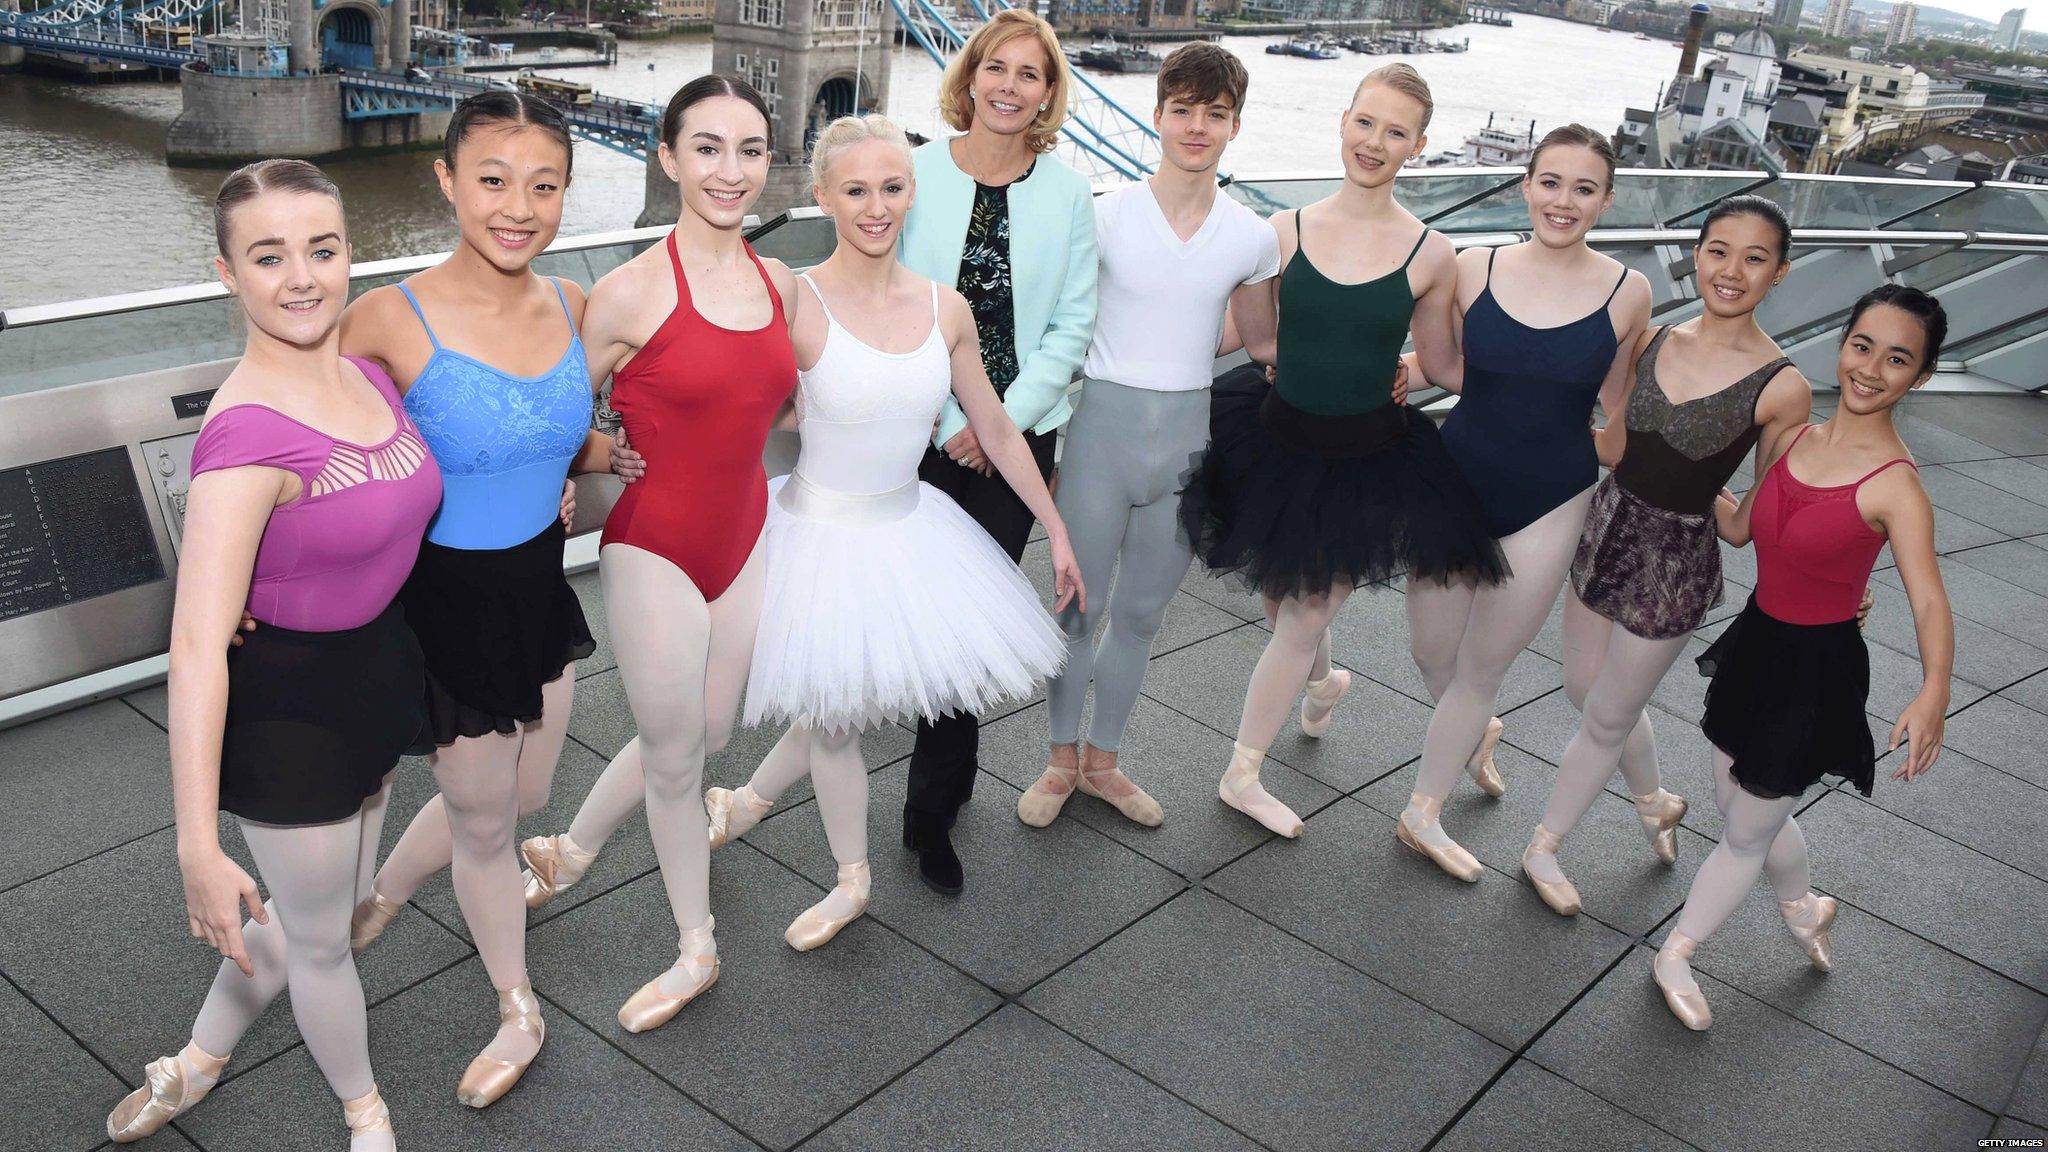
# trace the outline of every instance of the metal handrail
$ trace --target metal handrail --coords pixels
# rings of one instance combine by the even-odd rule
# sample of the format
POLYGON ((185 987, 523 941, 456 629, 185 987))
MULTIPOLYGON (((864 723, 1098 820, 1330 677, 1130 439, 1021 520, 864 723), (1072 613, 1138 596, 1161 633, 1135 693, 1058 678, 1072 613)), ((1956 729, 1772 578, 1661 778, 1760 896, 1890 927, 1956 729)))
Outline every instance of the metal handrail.
MULTIPOLYGON (((206 282, 57 303, 0 309, 0 332, 86 318, 130 313, 228 297, 231 293, 219 282, 206 282)), ((2025 252, 2048 251, 2048 234, 1953 231, 1903 231, 1883 229, 1793 229, 1792 242, 1798 248, 1836 248, 1872 245, 1905 246, 1944 245, 1956 248, 2025 252)), ((1690 248, 1697 240, 1696 230, 1661 227, 1594 229, 1587 238, 1595 246, 1632 245, 1675 245, 1690 248)), ((572 253, 661 238, 669 229, 665 225, 558 238, 544 254, 572 253)), ((358 263, 351 268, 350 281, 419 271, 439 263, 450 254, 445 251, 358 263)), ((787 222, 817 218, 825 213, 815 205, 804 205, 764 220, 750 215, 744 224, 751 239, 787 222)), ((1520 170, 1509 168, 1430 169, 1401 179, 1488 176, 1518 177, 1520 170)), ((1530 233, 1518 230, 1497 230, 1484 233, 1454 234, 1452 238, 1459 249, 1487 241, 1502 243, 1529 239, 1530 233)), ((1331 179, 1330 173, 1313 176, 1255 176, 1238 178, 1234 183, 1277 182, 1289 179, 1331 179)), ((1971 187, 1995 187, 2048 195, 2034 185, 1989 182, 1971 187)), ((1674 171, 1662 174, 1732 176, 1740 172, 1682 173, 1674 171)))

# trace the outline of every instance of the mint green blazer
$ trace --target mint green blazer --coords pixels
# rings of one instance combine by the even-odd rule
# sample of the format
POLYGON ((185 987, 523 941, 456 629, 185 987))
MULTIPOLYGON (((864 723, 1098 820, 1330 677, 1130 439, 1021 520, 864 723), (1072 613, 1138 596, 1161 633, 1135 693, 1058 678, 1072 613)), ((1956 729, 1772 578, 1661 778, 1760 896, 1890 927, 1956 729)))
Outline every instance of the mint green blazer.
MULTIPOLYGON (((1015 339, 1020 371, 1004 393, 1004 406, 1019 428, 1043 434, 1061 427, 1072 414, 1066 394, 1091 342, 1096 314, 1097 253, 1092 192, 1087 180, 1050 154, 1042 154, 1028 179, 1010 185, 1009 200, 1015 339)), ((955 165, 946 139, 936 139, 914 151, 915 201, 904 227, 900 260, 909 269, 949 287, 956 284, 975 190, 975 182, 955 165)), ((933 442, 941 446, 967 425, 957 401, 948 398, 933 442)))

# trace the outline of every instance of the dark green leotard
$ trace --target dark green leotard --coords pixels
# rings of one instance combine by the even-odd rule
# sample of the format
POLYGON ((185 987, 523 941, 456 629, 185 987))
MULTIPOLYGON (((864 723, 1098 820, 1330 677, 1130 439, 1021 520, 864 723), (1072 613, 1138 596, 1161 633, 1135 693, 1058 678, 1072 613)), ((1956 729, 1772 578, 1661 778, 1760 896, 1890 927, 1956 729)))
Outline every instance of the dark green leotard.
POLYGON ((1354 415, 1380 408, 1390 401, 1396 362, 1409 331, 1415 303, 1407 279, 1407 269, 1429 233, 1427 227, 1399 269, 1357 285, 1331 281, 1316 268, 1306 252, 1297 209, 1297 251, 1281 275, 1275 390, 1289 405, 1314 415, 1354 415))

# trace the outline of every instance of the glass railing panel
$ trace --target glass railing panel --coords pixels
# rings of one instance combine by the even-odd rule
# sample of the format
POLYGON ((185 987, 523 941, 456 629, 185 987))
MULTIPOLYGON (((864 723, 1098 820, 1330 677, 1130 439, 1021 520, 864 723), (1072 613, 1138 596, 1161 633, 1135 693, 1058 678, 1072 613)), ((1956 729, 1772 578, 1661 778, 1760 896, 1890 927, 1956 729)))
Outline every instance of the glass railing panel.
POLYGON ((817 216, 794 218, 783 216, 771 221, 748 238, 758 255, 781 260, 792 268, 802 270, 822 262, 833 250, 836 240, 833 222, 829 217, 817 216))
POLYGON ((86 382, 207 362, 240 354, 245 343, 241 308, 233 298, 221 297, 132 312, 86 317, 0 332, 0 397, 86 382))
POLYGON ((1944 361, 1966 361, 1985 355, 2032 336, 2048 331, 2048 311, 2043 311, 2016 324, 1991 331, 1945 347, 1942 351, 1940 359, 1944 361))
POLYGON ((2048 190, 2007 186, 1985 185, 1947 202, 1933 205, 1898 222, 1892 228, 1908 231, 1955 231, 2006 232, 2039 235, 2048 234, 2048 190))
POLYGON ((1616 174, 1614 204, 1602 215, 1599 226, 1603 228, 1656 228, 1704 209, 1713 202, 1752 186, 1765 179, 1764 174, 1745 172, 1717 173, 1679 173, 1625 170, 1616 174))
MULTIPOLYGON (((1784 209, 1796 229, 1874 229, 1956 194, 1966 184, 1935 181, 1850 180, 1789 174, 1753 189, 1752 194, 1771 200, 1784 209)), ((1674 223, 1675 227, 1696 227, 1711 206, 1710 200, 1674 223)))
POLYGON ((1337 178, 1235 181, 1225 186, 1225 192, 1262 216, 1307 205, 1333 193, 1343 181, 1337 178))
POLYGON ((2018 252, 1971 248, 1962 248, 1899 271, 1895 277, 1901 283, 1929 292, 1983 270, 2026 255, 2018 252))

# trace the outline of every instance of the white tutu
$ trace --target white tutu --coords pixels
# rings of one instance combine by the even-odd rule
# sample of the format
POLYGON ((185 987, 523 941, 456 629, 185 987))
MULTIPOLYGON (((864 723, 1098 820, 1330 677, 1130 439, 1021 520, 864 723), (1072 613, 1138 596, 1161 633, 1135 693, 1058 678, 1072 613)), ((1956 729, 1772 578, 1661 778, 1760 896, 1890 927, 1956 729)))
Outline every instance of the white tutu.
POLYGON ((953 500, 921 480, 877 496, 844 495, 790 477, 771 482, 766 528, 766 586, 746 696, 745 723, 808 719, 826 729, 868 727, 891 719, 934 718, 955 710, 977 712, 997 703, 1024 697, 1065 662, 1066 640, 1023 573, 953 500))

